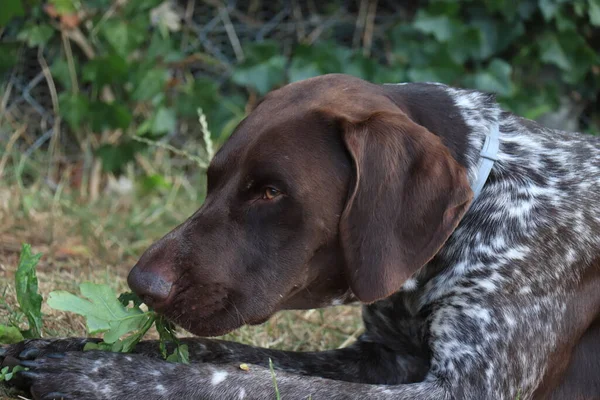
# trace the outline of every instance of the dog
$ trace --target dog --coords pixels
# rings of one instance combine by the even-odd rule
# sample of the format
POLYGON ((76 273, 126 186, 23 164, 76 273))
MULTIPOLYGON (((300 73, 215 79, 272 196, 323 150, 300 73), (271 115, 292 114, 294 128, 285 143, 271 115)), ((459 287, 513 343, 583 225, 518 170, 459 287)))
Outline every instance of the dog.
POLYGON ((219 336, 246 324, 261 324, 279 310, 316 308, 361 301, 366 332, 351 346, 331 351, 302 353, 257 348, 236 343, 200 338, 182 339, 189 347, 191 365, 162 361, 157 342, 140 342, 133 354, 81 351, 88 338, 25 341, 2 349, 4 361, 18 359, 30 370, 20 373, 35 399, 273 399, 276 395, 268 360, 274 364, 278 390, 282 399, 521 399, 600 400, 600 137, 552 130, 502 110, 491 94, 428 83, 376 85, 351 76, 331 74, 292 83, 268 94, 239 126, 213 159, 207 171, 208 195, 198 212, 149 248, 129 274, 128 284, 145 302, 177 324, 199 336, 219 336), (241 362, 251 364, 248 371, 238 368, 241 362))

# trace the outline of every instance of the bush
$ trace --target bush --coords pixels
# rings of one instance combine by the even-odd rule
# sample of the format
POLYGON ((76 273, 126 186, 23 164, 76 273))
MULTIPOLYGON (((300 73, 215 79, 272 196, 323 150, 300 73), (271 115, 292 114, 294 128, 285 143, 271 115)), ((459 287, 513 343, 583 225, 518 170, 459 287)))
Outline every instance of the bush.
MULTIPOLYGON (((317 42, 307 34, 290 35, 284 40, 251 41, 240 32, 240 46, 232 40, 236 62, 229 64, 207 50, 198 27, 185 14, 185 2, 170 3, 159 0, 51 0, 45 4, 32 0, 4 0, 0 23, 4 26, 0 48, 0 73, 8 77, 20 60, 34 51, 42 65, 48 59, 48 85, 54 90, 53 106, 70 141, 90 143, 106 171, 118 174, 147 145, 135 139, 140 137, 156 140, 198 136, 197 109, 201 108, 208 117, 216 144, 225 140, 245 114, 247 104, 284 83, 330 72, 349 73, 375 82, 434 81, 495 92, 506 107, 523 116, 534 119, 554 110, 566 99, 582 106, 583 130, 597 134, 600 111, 597 104, 600 84, 600 0, 535 0, 435 1, 409 2, 390 11, 383 6, 379 14, 346 8, 344 15, 355 19, 323 27, 317 42), (355 22, 365 20, 358 45, 348 46, 342 43, 356 34, 355 22), (394 21, 384 29, 378 26, 380 18, 394 21)), ((332 1, 323 6, 321 18, 335 20, 341 9, 341 1, 332 1)), ((212 11, 215 16, 224 10, 214 7, 212 11)), ((225 29, 234 26, 224 18, 225 29)), ((259 2, 266 7, 281 7, 259 2)))

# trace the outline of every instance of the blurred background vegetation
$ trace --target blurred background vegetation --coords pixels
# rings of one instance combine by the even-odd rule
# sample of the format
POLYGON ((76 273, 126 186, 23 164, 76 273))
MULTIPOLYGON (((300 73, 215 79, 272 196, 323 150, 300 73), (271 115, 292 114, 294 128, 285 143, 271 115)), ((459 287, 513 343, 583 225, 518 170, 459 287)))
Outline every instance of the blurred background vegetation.
MULTIPOLYGON (((0 126, 0 142, 6 147, 14 132, 23 130, 12 145, 30 155, 37 150, 46 151, 49 161, 81 165, 75 168, 80 180, 89 179, 95 161, 100 161, 103 171, 119 176, 138 154, 147 154, 149 142, 160 141, 201 155, 197 108, 206 114, 215 144, 223 143, 250 106, 268 91, 289 82, 336 71, 351 74, 376 82, 434 81, 495 92, 507 108, 528 118, 541 119, 558 111, 558 118, 546 117, 549 125, 598 133, 600 72, 600 0, 482 0, 478 1, 314 0, 249 0, 243 1, 193 0, 2 0, 1 24, 0 67, 3 93, 0 126)), ((144 168, 146 190, 170 184, 144 168)), ((56 184, 57 175, 47 177, 56 184)))
MULTIPOLYGON (((325 73, 347 73, 376 82, 433 81, 494 92, 505 108, 553 127, 600 134, 600 0, 405 0, 172 0, 1 0, 0 11, 0 270, 2 297, 0 317, 10 316, 11 281, 22 240, 46 254, 40 267, 42 292, 60 288, 73 289, 80 280, 104 281, 124 290, 125 273, 147 246, 185 219, 201 204, 204 194, 204 168, 213 151, 223 143, 248 110, 268 91, 289 82, 325 73), (203 130, 197 110, 201 109, 209 126, 203 130)), ((287 314, 240 338, 255 344, 301 349, 334 347, 348 342, 360 332, 356 309, 349 308, 310 322, 317 314, 287 314)), ((46 335, 85 334, 81 321, 60 314, 46 328, 46 335)))

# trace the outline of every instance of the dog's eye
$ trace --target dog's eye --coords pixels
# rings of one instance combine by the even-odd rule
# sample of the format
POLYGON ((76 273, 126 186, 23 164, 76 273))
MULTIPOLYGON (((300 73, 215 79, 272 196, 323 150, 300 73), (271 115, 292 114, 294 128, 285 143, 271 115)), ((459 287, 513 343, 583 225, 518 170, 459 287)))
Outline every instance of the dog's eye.
POLYGON ((271 200, 281 195, 281 192, 278 190, 272 187, 267 187, 266 189, 265 187, 262 197, 262 199, 267 200, 271 200))

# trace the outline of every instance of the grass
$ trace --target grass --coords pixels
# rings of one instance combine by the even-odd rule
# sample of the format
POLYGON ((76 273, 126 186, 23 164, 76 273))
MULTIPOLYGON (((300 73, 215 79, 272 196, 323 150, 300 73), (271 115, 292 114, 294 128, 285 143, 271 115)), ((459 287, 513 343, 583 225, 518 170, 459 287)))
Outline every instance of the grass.
MULTIPOLYGON (((157 148, 136 161, 124 174, 135 188, 125 194, 109 187, 115 187, 113 178, 105 173, 99 176, 103 189, 95 199, 91 199, 88 190, 72 180, 73 170, 64 170, 55 183, 49 183, 45 173, 49 160, 47 154, 38 154, 25 160, 16 150, 7 157, 0 152, 0 161, 3 157, 9 159, 0 178, 0 325, 15 317, 16 298, 13 284, 21 243, 31 243, 33 253, 42 252, 44 256, 37 267, 40 290, 45 302, 50 291, 60 289, 78 292, 79 282, 86 281, 110 284, 117 292, 127 291, 126 275, 144 250, 152 243, 188 217, 202 204, 204 181, 203 174, 184 175, 181 171, 189 166, 178 167, 182 161, 169 156, 168 150, 157 148), (168 183, 166 187, 144 190, 139 171, 150 167, 168 183)), ((264 347, 304 351, 331 349, 345 346, 352 342, 362 330, 357 306, 345 306, 332 309, 280 312, 260 326, 244 327, 223 337, 227 339, 264 347)), ((52 310, 44 304, 44 337, 85 336, 86 331, 83 319, 75 315, 52 310)), ((15 399, 8 394, 0 387, 0 399, 15 399)), ((81 181, 92 182, 93 178, 81 181)))

